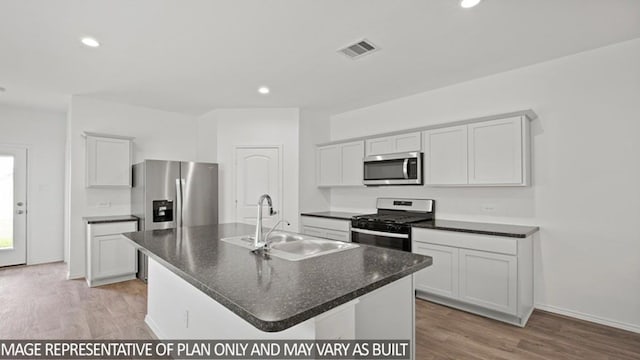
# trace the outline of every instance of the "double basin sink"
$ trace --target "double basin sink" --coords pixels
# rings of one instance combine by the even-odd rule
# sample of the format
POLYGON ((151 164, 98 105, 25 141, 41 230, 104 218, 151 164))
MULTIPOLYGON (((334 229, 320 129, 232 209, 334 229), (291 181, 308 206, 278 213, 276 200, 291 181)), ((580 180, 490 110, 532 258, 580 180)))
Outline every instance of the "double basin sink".
MULTIPOLYGON (((270 244, 269 254, 276 257, 292 261, 297 261, 347 250, 360 247, 356 244, 319 238, 306 235, 281 231, 273 231, 269 236, 268 240, 270 244)), ((254 240, 247 235, 239 236, 220 239, 223 241, 252 250, 255 248, 253 246, 254 240)))

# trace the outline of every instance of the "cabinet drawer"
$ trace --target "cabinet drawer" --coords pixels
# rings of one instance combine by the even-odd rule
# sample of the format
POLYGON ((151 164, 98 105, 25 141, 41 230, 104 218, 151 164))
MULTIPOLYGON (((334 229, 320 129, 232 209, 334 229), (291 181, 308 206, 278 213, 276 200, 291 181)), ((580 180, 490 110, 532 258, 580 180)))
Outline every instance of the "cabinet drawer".
POLYGON ((343 241, 345 242, 349 242, 351 241, 349 232, 330 230, 326 230, 326 238, 333 240, 343 241))
POLYGON ((326 230, 307 226, 303 226, 303 234, 311 236, 324 238, 326 235, 326 230))
POLYGON ((305 226, 309 226, 313 227, 334 230, 350 232, 350 220, 343 220, 331 219, 315 217, 306 216, 302 216, 302 224, 305 226))
POLYGON ((412 231, 412 239, 419 242, 427 242, 431 244, 484 251, 512 255, 517 255, 517 239, 496 236, 473 234, 460 232, 441 230, 414 228, 412 231))
POLYGON ((90 224, 91 234, 93 236, 99 236, 106 235, 119 234, 129 232, 133 232, 137 231, 137 221, 129 221, 127 222, 120 222, 97 224, 90 224))

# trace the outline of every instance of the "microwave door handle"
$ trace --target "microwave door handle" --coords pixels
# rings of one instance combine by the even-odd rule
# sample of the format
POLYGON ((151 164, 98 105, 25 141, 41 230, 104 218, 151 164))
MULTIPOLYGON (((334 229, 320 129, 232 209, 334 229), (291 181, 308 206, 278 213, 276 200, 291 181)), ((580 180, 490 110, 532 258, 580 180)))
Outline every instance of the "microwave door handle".
POLYGON ((409 179, 408 169, 409 159, 407 158, 405 158, 403 164, 403 171, 404 179, 409 179))

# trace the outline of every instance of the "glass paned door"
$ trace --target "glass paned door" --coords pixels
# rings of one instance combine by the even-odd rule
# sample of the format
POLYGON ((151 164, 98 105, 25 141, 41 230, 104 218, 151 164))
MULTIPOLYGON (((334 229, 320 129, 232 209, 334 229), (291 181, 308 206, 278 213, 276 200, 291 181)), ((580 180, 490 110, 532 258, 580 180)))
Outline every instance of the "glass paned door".
POLYGON ((26 264, 26 245, 27 205, 26 201, 27 175, 27 149, 0 145, 0 267, 4 266, 26 264))

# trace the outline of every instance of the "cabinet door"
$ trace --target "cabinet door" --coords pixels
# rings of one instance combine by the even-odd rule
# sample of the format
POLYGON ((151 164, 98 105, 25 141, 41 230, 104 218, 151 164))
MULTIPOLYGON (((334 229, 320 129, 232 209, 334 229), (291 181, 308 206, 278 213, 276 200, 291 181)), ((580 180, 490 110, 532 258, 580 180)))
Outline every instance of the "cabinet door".
POLYGON ((325 238, 326 238, 326 233, 321 229, 316 228, 307 226, 304 226, 303 229, 303 234, 316 237, 325 238))
POLYGON ((413 241, 413 253, 429 256, 433 257, 433 264, 426 268, 415 273, 414 281, 416 289, 452 298, 458 298, 458 293, 459 249, 450 247, 436 245, 413 241))
POLYGON ((341 145, 341 185, 363 185, 363 168, 364 146, 364 141, 358 141, 356 142, 346 143, 341 145))
POLYGON ((111 235, 94 236, 92 239, 92 274, 94 279, 100 279, 104 278, 130 274, 135 274, 137 270, 137 261, 136 250, 121 234, 115 234, 111 235))
POLYGON ((468 183, 467 172, 467 125, 424 131, 424 147, 425 183, 435 185, 460 185, 468 183))
POLYGON ((410 133, 398 135, 394 136, 394 152, 413 152, 422 150, 421 133, 419 132, 413 132, 415 133, 410 133))
POLYGON ((338 185, 341 181, 341 160, 340 147, 337 145, 330 145, 317 148, 317 184, 320 186, 325 186, 338 185))
POLYGON ((473 124, 468 125, 469 147, 468 151, 469 161, 469 184, 510 184, 519 185, 523 183, 523 145, 522 126, 523 118, 516 117, 473 124))
POLYGON ((87 172, 87 187, 131 187, 131 141, 127 139, 123 139, 103 137, 87 136, 86 140, 87 172))
POLYGON ((513 315, 517 315, 517 257, 512 256, 464 249, 460 249, 460 300, 480 306, 513 315))
POLYGON ((385 137, 370 139, 365 140, 366 146, 366 155, 369 156, 374 155, 394 153, 395 151, 394 136, 388 136, 390 137, 385 137))

